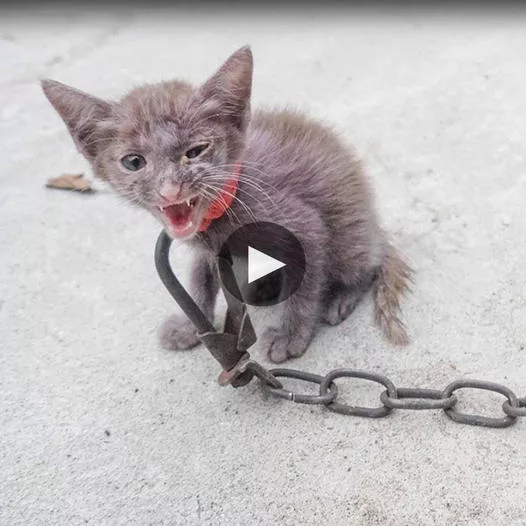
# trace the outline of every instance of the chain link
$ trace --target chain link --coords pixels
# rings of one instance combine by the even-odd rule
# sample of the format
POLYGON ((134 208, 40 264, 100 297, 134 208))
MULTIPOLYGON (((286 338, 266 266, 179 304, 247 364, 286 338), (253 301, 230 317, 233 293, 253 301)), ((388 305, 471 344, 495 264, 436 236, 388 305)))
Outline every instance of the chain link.
MULTIPOLYGON (((408 410, 419 410, 442 409, 449 418, 456 422, 471 425, 498 428, 508 427, 516 422, 517 418, 526 416, 526 397, 518 398, 512 390, 500 384, 484 381, 468 379, 454 381, 441 390, 422 388, 412 388, 396 387, 390 379, 378 373, 349 369, 336 369, 323 376, 291 369, 275 369, 267 370, 252 360, 251 364, 256 364, 258 372, 254 374, 259 378, 264 388, 272 395, 298 403, 323 405, 330 411, 342 414, 374 418, 386 417, 393 409, 408 410), (461 389, 480 389, 500 394, 506 397, 506 401, 502 404, 503 417, 490 417, 460 412, 455 408, 458 401, 455 391, 461 389), (386 387, 379 397, 382 405, 378 407, 365 407, 337 401, 338 391, 335 380, 343 378, 355 378, 368 380, 386 387), (319 395, 297 393, 284 387, 278 379, 286 377, 319 384, 319 395)), ((254 365, 249 367, 254 370, 254 365)))
POLYGON ((443 397, 443 392, 438 390, 419 388, 396 388, 396 398, 390 397, 387 391, 381 392, 380 399, 384 405, 392 409, 420 410, 435 409, 449 409, 457 403, 457 398, 454 394, 447 397, 443 397))
MULTIPOLYGON (((490 382, 469 379, 465 380, 458 380, 451 383, 444 389, 443 396, 449 396, 458 389, 467 388, 480 389, 498 393, 507 397, 510 407, 515 408, 519 407, 517 396, 508 388, 502 385, 490 382)), ((517 416, 505 416, 501 418, 485 417, 486 416, 468 414, 457 411, 454 407, 445 409, 446 415, 456 422, 479 426, 499 428, 503 427, 507 427, 515 423, 517 416)))
MULTIPOLYGON (((344 377, 364 379, 378 383, 385 387, 390 396, 396 397, 396 389, 393 383, 386 377, 380 374, 363 371, 341 368, 343 369, 337 369, 327 374, 320 385, 320 393, 325 394, 329 386, 335 379, 344 377)), ((349 415, 353 415, 374 418, 378 418, 386 416, 391 412, 390 408, 384 405, 380 407, 374 408, 356 406, 334 402, 334 401, 327 405, 327 409, 333 412, 349 415)))
MULTIPOLYGON (((297 403, 317 405, 326 405, 331 403, 336 396, 338 392, 337 386, 331 383, 326 392, 318 395, 314 395, 298 394, 286 389, 270 387, 269 391, 275 396, 289 400, 297 403)), ((273 369, 268 372, 275 377, 283 377, 297 379, 317 384, 321 384, 324 379, 322 376, 310 373, 289 369, 273 369)))

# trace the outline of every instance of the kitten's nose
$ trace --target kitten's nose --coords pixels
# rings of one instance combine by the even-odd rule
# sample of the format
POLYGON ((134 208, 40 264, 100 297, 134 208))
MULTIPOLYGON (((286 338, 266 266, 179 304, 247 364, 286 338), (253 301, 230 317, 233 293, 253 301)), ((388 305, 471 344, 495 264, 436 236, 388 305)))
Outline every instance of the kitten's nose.
POLYGON ((172 203, 182 199, 182 184, 177 184, 169 183, 171 184, 164 183, 159 192, 161 197, 168 202, 172 203))

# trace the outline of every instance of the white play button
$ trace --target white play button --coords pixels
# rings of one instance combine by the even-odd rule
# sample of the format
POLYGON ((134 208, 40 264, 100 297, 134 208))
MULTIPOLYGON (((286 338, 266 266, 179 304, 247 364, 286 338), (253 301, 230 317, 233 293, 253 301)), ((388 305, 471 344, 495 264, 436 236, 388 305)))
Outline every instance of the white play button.
POLYGON ((240 227, 233 232, 222 245, 219 254, 221 265, 220 271, 222 284, 226 291, 240 301, 256 307, 266 307, 277 304, 288 299, 294 293, 302 283, 306 267, 305 256, 301 243, 294 235, 282 226, 268 222, 253 222, 240 227), (225 264, 230 264, 232 272, 221 272, 222 267, 224 271, 225 264))
POLYGON ((286 264, 248 245, 248 282, 249 284, 267 275, 268 274, 286 266, 286 264))

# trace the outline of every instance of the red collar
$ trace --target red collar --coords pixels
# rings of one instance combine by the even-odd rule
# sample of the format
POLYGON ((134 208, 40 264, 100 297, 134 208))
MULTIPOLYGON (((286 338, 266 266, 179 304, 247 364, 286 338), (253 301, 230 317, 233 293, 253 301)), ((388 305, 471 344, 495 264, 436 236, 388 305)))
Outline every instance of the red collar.
POLYGON ((221 217, 228 209, 231 205, 236 195, 241 169, 241 163, 235 163, 233 172, 231 176, 227 181, 218 197, 210 204, 199 228, 200 232, 206 231, 212 221, 221 217))

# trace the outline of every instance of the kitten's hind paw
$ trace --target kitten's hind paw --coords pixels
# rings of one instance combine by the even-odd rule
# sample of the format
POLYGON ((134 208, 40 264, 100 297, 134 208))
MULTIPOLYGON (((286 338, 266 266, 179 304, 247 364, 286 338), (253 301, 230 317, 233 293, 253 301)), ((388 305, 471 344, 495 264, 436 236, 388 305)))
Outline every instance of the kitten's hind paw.
POLYGON ((326 323, 332 326, 336 325, 346 320, 355 309, 363 294, 359 294, 351 291, 342 291, 337 294, 336 297, 332 298, 321 319, 326 323))
POLYGON ((197 335, 195 327, 188 319, 183 316, 177 315, 172 315, 165 320, 160 327, 158 333, 160 343, 163 348, 169 350, 187 350, 192 348, 199 344, 200 341, 197 335))

